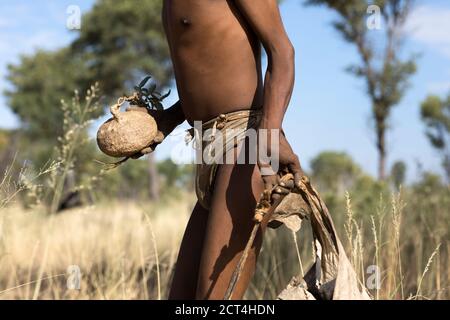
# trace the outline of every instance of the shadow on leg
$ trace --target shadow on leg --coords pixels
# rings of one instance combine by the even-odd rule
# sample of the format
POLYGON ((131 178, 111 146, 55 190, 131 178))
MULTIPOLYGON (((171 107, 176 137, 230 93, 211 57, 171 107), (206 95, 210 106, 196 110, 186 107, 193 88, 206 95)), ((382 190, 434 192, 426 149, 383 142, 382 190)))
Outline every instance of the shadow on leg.
MULTIPOLYGON (((256 202, 264 188, 263 182, 257 166, 249 164, 221 165, 217 173, 215 186, 206 231, 199 272, 196 299, 223 299, 233 272, 245 247, 254 224, 253 219, 256 202)), ((240 279, 236 287, 233 299, 238 299, 242 298, 256 268, 256 259, 262 244, 262 238, 264 225, 258 233, 245 265, 240 279)))
POLYGON ((203 243, 208 216, 208 210, 204 209, 198 202, 193 211, 184 234, 178 257, 170 291, 168 299, 172 300, 195 299, 198 274, 203 243))

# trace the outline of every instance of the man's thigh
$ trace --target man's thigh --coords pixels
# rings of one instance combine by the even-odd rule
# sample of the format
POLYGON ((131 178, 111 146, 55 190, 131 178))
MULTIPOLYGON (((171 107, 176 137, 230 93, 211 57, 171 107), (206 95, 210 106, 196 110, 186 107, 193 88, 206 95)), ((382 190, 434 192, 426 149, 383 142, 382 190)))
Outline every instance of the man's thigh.
MULTIPOLYGON (((224 295, 234 270, 245 247, 254 224, 253 219, 255 206, 263 190, 263 182, 258 169, 256 165, 244 164, 226 164, 220 166, 217 173, 205 236, 197 288, 197 299, 222 299, 224 295)), ((241 279, 236 287, 234 298, 241 298, 255 270, 256 260, 262 241, 262 232, 259 231, 255 243, 250 253, 242 274, 241 279)))
POLYGON ((198 202, 193 211, 186 228, 181 245, 177 261, 170 291, 168 299, 172 300, 195 299, 197 283, 200 261, 208 215, 208 210, 204 209, 198 202))

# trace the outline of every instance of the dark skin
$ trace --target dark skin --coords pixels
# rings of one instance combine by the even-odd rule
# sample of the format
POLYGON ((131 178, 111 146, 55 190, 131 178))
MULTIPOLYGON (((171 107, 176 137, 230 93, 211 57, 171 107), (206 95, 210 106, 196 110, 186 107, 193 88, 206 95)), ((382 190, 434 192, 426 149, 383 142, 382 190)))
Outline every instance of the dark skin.
MULTIPOLYGON (((294 51, 284 29, 276 0, 165 0, 163 11, 164 26, 171 52, 180 101, 165 111, 154 113, 164 137, 185 120, 191 124, 195 121, 205 121, 224 113, 251 108, 262 108, 263 115, 258 129, 276 129, 279 136, 279 163, 281 170, 293 172, 297 184, 302 174, 299 162, 282 131, 283 118, 289 103, 294 83, 294 51), (268 56, 268 66, 263 83, 261 65, 261 43, 268 56)), ((182 243, 170 292, 169 299, 223 299, 232 274, 243 251, 253 226, 254 210, 262 192, 278 184, 277 174, 262 176, 259 170, 269 164, 260 162, 257 164, 222 164, 218 169, 210 209, 206 210, 197 203, 190 218, 182 243)), ((265 221, 261 226, 233 296, 234 300, 242 298, 254 272, 265 226, 265 221)), ((151 152, 164 139, 160 139, 145 152, 151 152)), ((268 148, 259 141, 258 148, 268 148)))

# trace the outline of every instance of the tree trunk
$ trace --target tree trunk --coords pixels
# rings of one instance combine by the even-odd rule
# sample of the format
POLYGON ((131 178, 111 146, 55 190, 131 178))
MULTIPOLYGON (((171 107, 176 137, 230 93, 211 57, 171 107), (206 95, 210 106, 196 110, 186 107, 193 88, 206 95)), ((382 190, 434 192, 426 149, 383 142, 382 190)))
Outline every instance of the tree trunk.
POLYGON ((0 154, 0 174, 3 176, 8 169, 8 167, 12 166, 15 159, 18 147, 19 141, 19 133, 16 131, 11 131, 11 133, 10 134, 6 134, 6 142, 7 140, 6 146, 2 152, 0 154))
POLYGON ((385 135, 385 128, 384 121, 381 121, 376 123, 377 129, 376 127, 377 137, 376 136, 377 141, 376 142, 378 154, 378 180, 380 181, 384 181, 386 177, 386 156, 385 135))
POLYGON ((159 198, 159 182, 158 175, 154 153, 152 153, 148 155, 148 168, 149 190, 149 196, 150 200, 157 201, 159 198))
POLYGON ((446 173, 447 182, 450 184, 450 153, 447 153, 444 157, 443 164, 445 173, 446 173))

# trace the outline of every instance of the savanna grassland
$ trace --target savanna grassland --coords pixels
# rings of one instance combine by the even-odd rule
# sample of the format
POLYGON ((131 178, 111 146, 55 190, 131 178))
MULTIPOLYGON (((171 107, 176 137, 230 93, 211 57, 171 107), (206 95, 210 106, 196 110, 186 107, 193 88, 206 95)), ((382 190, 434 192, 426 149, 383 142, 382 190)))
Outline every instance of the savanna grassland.
MULTIPOLYGON (((104 163, 112 161, 100 155, 87 130, 98 111, 98 87, 93 85, 82 100, 77 92, 71 102, 63 102, 64 127, 57 144, 43 150, 46 159, 40 167, 21 160, 33 148, 13 148, 0 183, 0 299, 166 299, 182 235, 195 201, 192 185, 193 165, 176 165, 169 159, 155 163, 145 160, 131 160, 114 169, 104 163), (152 165, 159 177, 159 197, 149 201, 149 169, 152 165)), ((380 182, 368 175, 346 153, 323 152, 311 161, 309 176, 329 208, 338 232, 361 282, 366 285, 374 299, 448 299, 450 282, 449 238, 450 226, 450 187, 440 176, 424 171, 412 182, 404 183, 404 170, 393 170, 389 178, 380 182)), ((301 230, 295 234, 283 227, 267 232, 254 277, 245 297, 251 299, 275 299, 293 276, 302 275, 313 261, 312 236, 306 220, 301 230)))
MULTIPOLYGON (((110 201, 68 210, 54 215, 49 215, 44 207, 25 208, 13 200, 1 209, 0 222, 0 299, 166 299, 182 234, 194 202, 193 194, 180 193, 170 200, 163 200, 157 204, 135 201, 110 201), (80 271, 79 289, 71 289, 71 277, 77 276, 74 264, 80 271)), ((351 206, 350 197, 342 210, 336 209, 333 214, 341 236, 361 280, 369 286, 377 284, 369 265, 379 266, 379 289, 369 290, 375 299, 449 299, 448 287, 450 274, 448 250, 448 203, 440 203, 439 195, 431 195, 425 199, 412 198, 406 190, 402 196, 396 195, 389 199, 381 199, 372 212, 357 212, 351 206)), ((297 248, 293 235, 286 229, 271 230, 267 233, 256 274, 245 298, 274 299, 293 275, 301 274, 300 262, 305 270, 312 261, 311 238, 306 222, 297 236, 297 248), (296 248, 301 253, 301 260, 297 259, 296 248)))
MULTIPOLYGON (((118 97, 130 92, 140 77, 151 74, 153 83, 147 87, 137 86, 138 91, 160 102, 161 94, 173 86, 174 77, 169 50, 161 21, 162 0, 124 1, 96 0, 80 19, 81 29, 73 33, 72 41, 65 46, 7 58, 15 62, 5 67, 7 90, 3 91, 5 107, 17 117, 18 126, 0 130, 0 299, 163 299, 167 297, 181 239, 195 200, 193 189, 193 168, 192 164, 176 165, 171 159, 157 160, 153 155, 141 160, 130 160, 116 168, 112 159, 100 154, 93 137, 108 106, 116 102, 118 97)), ((391 150, 406 147, 391 139, 389 131, 396 122, 391 120, 392 110, 400 103, 410 87, 412 76, 423 67, 415 54, 409 56, 403 31, 412 11, 413 1, 378 1, 383 27, 376 31, 365 28, 368 10, 374 1, 309 0, 297 2, 322 6, 332 13, 333 25, 348 45, 356 49, 359 56, 346 70, 367 84, 362 93, 368 98, 370 130, 376 139, 374 144, 379 160, 378 178, 371 176, 349 156, 358 146, 348 145, 346 152, 338 150, 323 150, 305 165, 304 155, 299 154, 308 175, 327 205, 335 223, 337 231, 362 284, 367 286, 373 299, 450 299, 450 96, 428 96, 423 102, 407 99, 409 113, 417 113, 423 123, 411 129, 423 131, 434 151, 442 159, 442 166, 429 172, 417 161, 417 171, 406 167, 415 159, 392 159, 391 150)), ((301 275, 313 261, 311 230, 306 220, 297 235, 283 227, 267 231, 255 274, 245 299, 275 299, 293 276, 301 275)), ((323 79, 310 98, 319 109, 324 102, 319 98, 332 94, 336 76, 324 72, 323 79)), ((303 139, 315 140, 315 134, 334 135, 327 126, 328 121, 336 122, 336 113, 324 111, 324 116, 313 119, 315 131, 303 139)), ((42 27, 19 15, 10 21, 27 21, 32 29, 31 36, 42 27)), ((313 55, 308 63, 330 62, 321 57, 313 55)), ((304 29, 287 30, 293 40, 304 29)), ((424 159, 430 150, 413 150, 424 159)), ((312 44, 322 43, 313 37, 303 37, 312 44)), ((309 79, 317 73, 309 74, 302 68, 302 77, 309 79)), ((321 48, 327 59, 338 58, 321 48)), ((335 109, 342 116, 353 109, 335 109)), ((309 121, 299 113, 297 121, 309 121)), ((403 127, 409 119, 398 119, 403 127)), ((343 94, 352 99, 353 90, 343 94)), ((53 19, 41 11, 43 19, 53 19)), ((12 47, 22 47, 12 40, 12 47)), ((350 135, 362 134, 356 129, 350 135)))

